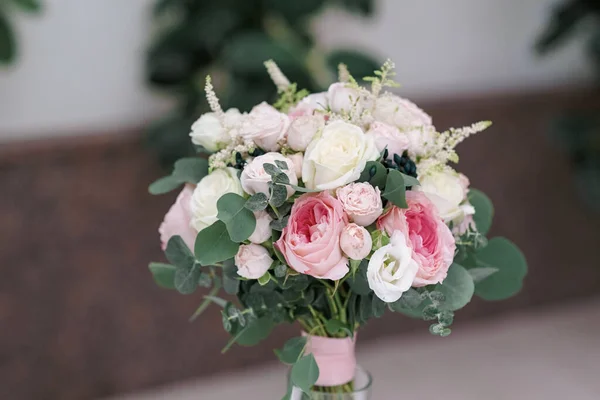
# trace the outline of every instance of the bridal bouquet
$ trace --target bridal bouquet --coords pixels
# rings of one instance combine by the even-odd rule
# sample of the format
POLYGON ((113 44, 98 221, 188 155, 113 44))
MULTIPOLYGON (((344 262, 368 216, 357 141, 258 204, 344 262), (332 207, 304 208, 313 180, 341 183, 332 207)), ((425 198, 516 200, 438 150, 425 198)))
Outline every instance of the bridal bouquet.
POLYGON ((491 202, 483 193, 470 187, 468 178, 452 167, 459 160, 455 148, 466 138, 489 127, 491 122, 479 122, 470 126, 438 132, 429 115, 409 101, 384 90, 395 85, 393 65, 389 60, 362 87, 341 64, 339 68, 339 80, 322 93, 309 94, 289 81, 273 61, 264 63, 280 94, 273 106, 263 101, 246 114, 234 109, 222 110, 209 77, 206 82, 206 95, 212 112, 204 114, 192 125, 190 136, 199 153, 209 153, 208 158, 200 156, 176 161, 172 174, 155 181, 148 190, 157 195, 185 185, 158 230, 168 263, 151 263, 149 267, 159 285, 190 295, 199 287, 211 288, 192 320, 213 303, 222 309, 223 328, 232 336, 224 351, 234 344, 253 345, 268 337, 275 324, 299 322, 303 335, 291 339, 275 354, 291 367, 291 385, 307 393, 352 393, 355 369, 354 344, 357 330, 372 318, 380 318, 387 310, 430 321, 429 330, 433 335, 449 336, 455 311, 464 307, 474 295, 487 300, 499 300, 514 295, 520 288, 527 269, 524 257, 512 242, 503 238, 485 238, 494 216, 491 202), (221 290, 234 297, 220 297, 221 290))

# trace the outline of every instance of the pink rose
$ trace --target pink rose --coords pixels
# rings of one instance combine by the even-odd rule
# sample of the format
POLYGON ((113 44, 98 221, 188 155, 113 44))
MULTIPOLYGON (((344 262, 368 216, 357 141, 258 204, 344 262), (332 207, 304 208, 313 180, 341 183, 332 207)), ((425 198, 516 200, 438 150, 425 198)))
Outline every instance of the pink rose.
POLYGON ((383 212, 382 202, 379 189, 374 187, 367 183, 352 183, 338 189, 336 193, 338 199, 341 203, 345 211, 353 222, 362 226, 370 226, 383 212))
POLYGON ((378 151, 381 152, 387 148, 388 152, 388 158, 392 158, 394 154, 402 155, 404 151, 408 149, 410 144, 409 138, 406 133, 400 132, 398 128, 395 127, 382 122, 375 121, 371 124, 369 129, 366 133, 373 136, 378 151))
POLYGON ((265 102, 263 102, 253 108, 243 121, 240 130, 240 134, 243 138, 251 140, 258 146, 264 150, 269 151, 276 151, 280 149, 280 141, 286 134, 290 124, 290 118, 285 114, 281 113, 265 102))
POLYGON ((341 279, 349 271, 347 258, 343 255, 340 245, 340 234, 348 222, 341 203, 327 192, 321 192, 317 194, 305 194, 296 199, 291 211, 288 224, 284 229, 281 238, 274 244, 284 256, 289 266, 298 272, 319 278, 335 280, 341 279))
POLYGON ((238 275, 248 279, 257 279, 264 275, 269 269, 273 261, 268 250, 264 247, 256 244, 251 244, 247 245, 241 245, 234 259, 236 265, 238 269, 238 275))
POLYGON ((350 259, 357 260, 361 260, 368 256, 372 248, 372 239, 369 233, 365 228, 354 223, 349 223, 343 230, 340 237, 340 245, 342 250, 350 259))
POLYGON ((291 117, 298 117, 306 115, 314 115, 316 111, 325 111, 328 106, 327 92, 320 92, 318 93, 311 94, 305 97, 295 106, 291 108, 288 115, 291 117))
POLYGON ((185 185, 183 189, 178 196, 175 202, 171 207, 165 216, 159 228, 160 237, 162 250, 165 250, 168 242, 171 237, 177 235, 181 236, 186 245, 193 251, 196 236, 198 232, 190 226, 191 218, 191 201, 194 185, 185 185))
POLYGON ((435 206, 424 193, 415 191, 406 191, 406 198, 409 208, 401 209, 395 206, 390 206, 377 222, 378 229, 385 230, 390 236, 396 231, 400 231, 406 236, 413 253, 412 257, 420 267, 412 286, 417 287, 440 283, 445 279, 449 268, 453 261, 455 250, 455 240, 450 230, 441 218, 435 206))
POLYGON ((297 153, 289 155, 286 157, 293 163, 294 169, 295 174, 298 179, 300 179, 302 175, 302 168, 304 157, 302 153, 297 153))

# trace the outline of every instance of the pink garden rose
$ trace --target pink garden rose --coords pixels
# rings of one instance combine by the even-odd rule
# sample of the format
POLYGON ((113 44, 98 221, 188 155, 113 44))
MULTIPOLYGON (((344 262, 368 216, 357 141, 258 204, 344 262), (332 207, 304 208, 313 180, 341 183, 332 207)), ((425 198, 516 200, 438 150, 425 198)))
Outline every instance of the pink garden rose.
POLYGON ((336 196, 341 203, 345 211, 353 222, 362 226, 370 226, 382 214, 383 210, 382 202, 379 189, 374 187, 367 183, 353 183, 337 189, 336 196))
POLYGON ((340 247, 340 234, 348 222, 347 217, 340 202, 326 191, 315 194, 304 194, 297 199, 292 208, 288 224, 284 229, 281 238, 274 244, 284 256, 289 266, 298 272, 319 278, 335 280, 341 279, 348 271, 348 259, 344 256, 340 247))
POLYGON ((169 239, 173 236, 177 235, 181 236, 186 245, 193 251, 197 231, 191 227, 191 212, 190 207, 192 195, 194 189, 194 185, 186 185, 178 196, 175 202, 171 207, 165 216, 163 221, 159 228, 162 251, 166 249, 169 239))
POLYGON ((292 118, 309 115, 313 115, 320 111, 325 111, 328 106, 327 92, 320 92, 311 94, 305 97, 295 106, 291 108, 288 114, 292 118))
POLYGON ((413 258, 420 267, 412 286, 417 287, 440 283, 445 279, 449 268, 453 261, 455 250, 455 241, 451 231, 441 218, 435 206, 424 193, 415 191, 406 191, 406 198, 409 208, 401 209, 395 206, 390 206, 377 222, 377 227, 391 235, 396 231, 400 231, 406 236, 413 253, 413 258))
POLYGON ((340 246, 345 255, 352 260, 361 260, 368 256, 372 248, 372 239, 367 229, 354 223, 349 223, 343 230, 340 237, 340 246))
POLYGON ((409 138, 406 133, 402 132, 397 128, 382 122, 376 121, 371 124, 369 129, 366 133, 373 136, 377 149, 381 152, 387 148, 388 152, 388 158, 392 158, 394 154, 402 155, 404 151, 408 149, 410 144, 409 138))

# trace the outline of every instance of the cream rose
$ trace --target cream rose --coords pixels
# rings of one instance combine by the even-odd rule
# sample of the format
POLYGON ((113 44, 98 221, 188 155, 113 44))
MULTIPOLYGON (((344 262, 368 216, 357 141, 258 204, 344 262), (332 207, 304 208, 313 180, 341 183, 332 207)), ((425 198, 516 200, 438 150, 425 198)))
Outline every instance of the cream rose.
POLYGON ((371 251, 372 247, 372 239, 369 233, 365 228, 354 223, 349 223, 342 231, 340 238, 340 246, 345 255, 349 258, 355 260, 361 260, 367 257, 371 251))
POLYGON ((329 106, 332 111, 336 113, 349 112, 353 109, 359 114, 366 108, 368 107, 368 100, 358 89, 350 87, 347 83, 342 83, 338 82, 331 85, 330 86, 327 93, 329 106))
POLYGON ((198 232, 217 221, 217 202, 221 196, 227 193, 235 193, 239 195, 243 195, 243 191, 239 180, 237 176, 237 170, 233 168, 227 168, 223 169, 218 169, 203 178, 197 185, 192 195, 191 204, 191 215, 192 213, 191 224, 198 232))
POLYGON ((290 118, 285 114, 281 113, 265 102, 263 102, 253 108, 244 120, 240 128, 239 132, 242 137, 252 140, 257 146, 267 151, 277 151, 280 147, 279 141, 283 138, 287 131, 290 124, 290 118))
POLYGON ((376 100, 374 109, 372 114, 375 119, 390 125, 395 126, 401 130, 406 131, 410 130, 416 127, 432 125, 432 118, 421 109, 409 100, 390 94, 385 94, 376 100))
POLYGON ((321 115, 306 115, 293 119, 287 133, 287 143, 292 150, 299 151, 304 151, 312 140, 316 133, 324 127, 324 117, 321 115))
POLYGON ((297 153, 286 156, 290 160, 291 160, 294 166, 294 170, 297 178, 300 179, 302 174, 302 166, 304 158, 304 157, 302 153, 297 153))
MULTIPOLYGON (((298 185, 298 179, 296 175, 294 163, 288 158, 279 153, 271 152, 254 158, 244 169, 241 175, 241 184, 245 192, 251 195, 258 193, 263 193, 269 196, 269 183, 272 179, 270 175, 264 170, 264 163, 276 165, 275 161, 282 161, 286 163, 289 169, 283 171, 288 177, 291 184, 298 185)), ((287 185, 287 198, 294 194, 295 190, 287 185)))
POLYGON ((302 171, 302 178, 307 188, 321 190, 334 189, 358 179, 365 166, 367 161, 375 160, 379 157, 379 153, 371 136, 365 135, 361 128, 355 125, 341 121, 335 121, 325 126, 321 134, 314 138, 308 147, 305 153, 302 171))
POLYGON ((231 142, 231 137, 227 131, 226 127, 233 127, 239 124, 243 118, 238 109, 230 108, 225 114, 225 128, 215 113, 209 112, 202 115, 192 126, 190 136, 193 143, 202 146, 210 152, 214 152, 227 145, 231 142))
POLYGON ((234 259, 236 265, 238 269, 237 274, 248 279, 258 279, 268 271, 273 261, 268 250, 264 247, 256 244, 251 244, 247 245, 241 245, 234 259))
POLYGON ((396 231, 392 236, 388 245, 384 246, 377 250, 372 254, 367 267, 367 279, 370 287, 378 298, 387 303, 395 302, 411 287, 419 269, 417 262, 412 257, 412 251, 407 242, 405 235, 400 231, 396 231))
POLYGON ((462 222, 465 216, 474 214, 474 209, 466 200, 469 182, 464 175, 458 173, 448 165, 441 168, 432 168, 423 175, 419 175, 420 186, 415 187, 415 190, 423 192, 427 197, 436 207, 444 222, 448 223, 454 221, 458 223, 462 222))
POLYGON ((265 211, 259 211, 254 213, 256 221, 256 226, 254 231, 248 239, 251 242, 255 244, 259 244, 263 243, 269 239, 272 234, 272 230, 270 226, 271 221, 273 220, 269 214, 265 211))
POLYGON ((337 189, 336 194, 344 209, 352 221, 357 224, 363 226, 368 226, 375 222, 382 213, 383 209, 381 197, 379 189, 374 187, 367 183, 353 183, 337 189))

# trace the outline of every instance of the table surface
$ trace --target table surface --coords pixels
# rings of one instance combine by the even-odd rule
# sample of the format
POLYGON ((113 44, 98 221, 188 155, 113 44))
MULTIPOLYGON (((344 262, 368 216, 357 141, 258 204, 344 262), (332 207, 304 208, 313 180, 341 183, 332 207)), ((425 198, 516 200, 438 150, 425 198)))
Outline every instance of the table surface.
MULTIPOLYGON (((426 331, 386 339, 364 346, 358 346, 358 361, 374 375, 373 399, 417 399, 474 400, 557 399, 598 400, 600 396, 600 297, 586 301, 529 311, 507 317, 487 320, 463 325, 457 318, 451 337, 443 338, 430 336, 426 331)), ((115 397, 105 400, 156 400, 239 399, 250 400, 279 399, 284 394, 285 380, 285 367, 274 364, 265 367, 253 368, 208 379, 182 383, 145 392, 115 397)))

